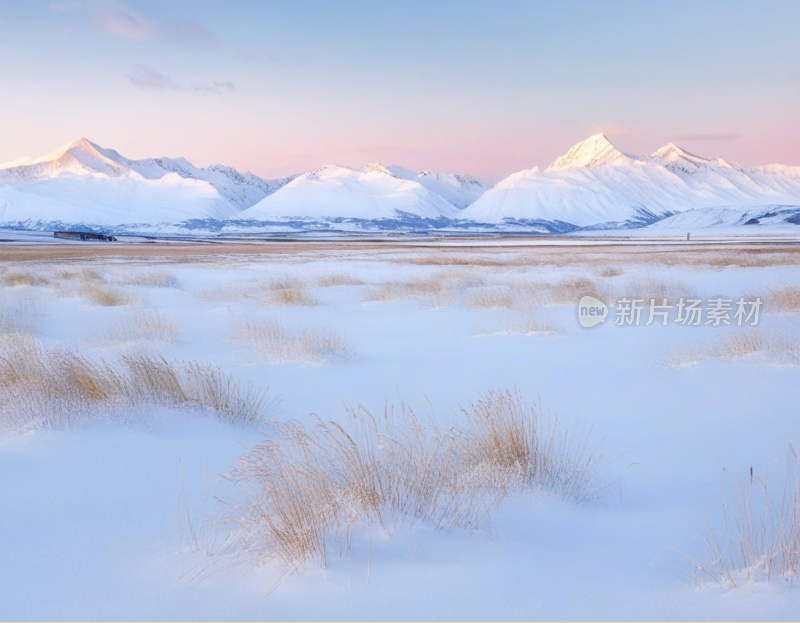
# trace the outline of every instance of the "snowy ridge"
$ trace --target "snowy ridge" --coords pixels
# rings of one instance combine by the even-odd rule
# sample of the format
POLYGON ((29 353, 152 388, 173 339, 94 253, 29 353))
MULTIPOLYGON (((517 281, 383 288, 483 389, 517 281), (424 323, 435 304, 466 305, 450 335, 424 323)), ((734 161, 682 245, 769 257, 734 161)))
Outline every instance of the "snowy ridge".
POLYGON ((358 169, 336 165, 327 165, 315 171, 298 176, 279 190, 238 215, 238 219, 271 220, 277 218, 334 218, 391 219, 405 214, 428 218, 454 218, 458 213, 457 208, 440 196, 431 192, 419 182, 396 177, 393 173, 381 164, 369 164, 358 169))
POLYGON ((151 224, 170 223, 199 218, 229 218, 278 189, 289 180, 264 180, 250 173, 241 174, 233 168, 216 165, 204 169, 195 167, 183 158, 173 159, 166 158, 139 160, 127 159, 114 150, 103 148, 82 137, 41 158, 22 158, 0 166, 0 224, 60 222, 75 225, 98 226, 114 226, 127 223, 151 224))
POLYGON ((800 168, 781 165, 745 168, 720 158, 710 159, 692 154, 671 143, 644 157, 627 155, 616 149, 604 135, 598 134, 576 145, 541 172, 534 168, 513 174, 499 183, 462 212, 460 217, 480 223, 501 223, 507 220, 537 219, 562 222, 581 227, 617 228, 646 225, 674 214, 701 208, 745 209, 761 206, 800 206, 800 168))
POLYGON ((99 228, 117 231, 236 231, 276 228, 307 229, 362 229, 371 231, 428 230, 504 230, 563 233, 579 229, 623 229, 642 226, 689 228, 763 224, 794 227, 800 207, 800 167, 778 164, 744 167, 721 158, 708 158, 691 153, 671 143, 642 158, 621 152, 604 134, 596 134, 574 146, 544 170, 533 168, 513 173, 492 188, 470 176, 428 171, 415 172, 397 165, 369 164, 356 168, 331 164, 301 175, 269 180, 219 164, 201 168, 181 158, 132 159, 82 138, 39 158, 22 158, 0 165, 0 226, 44 230, 57 223, 70 228, 99 228))
POLYGON ((466 208, 487 191, 490 187, 481 183, 472 176, 468 174, 461 175, 449 173, 440 173, 429 171, 424 171, 417 173, 398 165, 390 165, 387 169, 394 175, 399 178, 418 182, 431 192, 439 196, 460 209, 466 208))

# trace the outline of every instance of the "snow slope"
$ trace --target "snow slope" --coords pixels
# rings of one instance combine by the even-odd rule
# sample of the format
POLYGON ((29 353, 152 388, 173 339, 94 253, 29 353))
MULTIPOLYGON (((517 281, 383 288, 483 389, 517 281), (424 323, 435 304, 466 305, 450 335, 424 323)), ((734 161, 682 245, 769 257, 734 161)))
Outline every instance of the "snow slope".
POLYGON ((182 158, 175 159, 161 158, 135 161, 125 158, 115 151, 98 146, 83 137, 39 159, 25 158, 0 165, 0 223, 32 225, 51 222, 100 226, 112 226, 130 223, 140 224, 173 223, 190 219, 212 218, 227 219, 273 192, 289 180, 264 180, 250 173, 241 174, 233 168, 216 165, 203 169, 195 167, 182 158))
POLYGON ((240 214, 238 219, 268 220, 278 218, 323 218, 394 219, 403 213, 426 218, 455 217, 459 210, 440 196, 432 192, 417 181, 400 179, 381 164, 369 164, 359 168, 329 165, 297 177, 276 192, 240 214))
POLYGON ((709 159, 691 154, 670 143, 648 156, 640 157, 623 154, 601 133, 576 145, 542 172, 535 168, 513 174, 500 182, 460 214, 461 218, 486 223, 500 223, 505 219, 558 221, 580 226, 613 226, 641 224, 691 209, 724 207, 743 208, 762 206, 800 206, 800 168, 778 165, 744 168, 721 159, 709 159))
POLYGON ((398 178, 416 181, 433 193, 441 197, 459 209, 463 209, 471 204, 490 188, 477 180, 472 176, 468 174, 463 175, 425 171, 417 173, 398 165, 389 165, 387 169, 398 178))

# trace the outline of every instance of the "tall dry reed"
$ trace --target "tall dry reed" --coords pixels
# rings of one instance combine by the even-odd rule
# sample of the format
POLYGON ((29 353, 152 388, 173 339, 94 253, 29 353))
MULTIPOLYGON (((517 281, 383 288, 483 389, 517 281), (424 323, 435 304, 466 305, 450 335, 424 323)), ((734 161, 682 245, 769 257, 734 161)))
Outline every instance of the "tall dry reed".
POLYGON ((253 565, 276 559, 297 570, 310 561, 325 566, 331 538, 349 547, 355 533, 374 524, 390 533, 402 526, 423 522, 438 530, 477 530, 484 526, 492 509, 511 493, 538 489, 569 501, 585 502, 599 497, 601 477, 600 460, 587 451, 587 435, 573 436, 555 420, 546 419, 537 407, 528 404, 515 392, 490 392, 462 410, 461 426, 445 428, 419 417, 410 407, 387 408, 378 416, 361 406, 347 406, 344 424, 316 418, 312 429, 295 422, 277 425, 277 438, 268 438, 243 456, 229 476, 240 496, 230 519, 237 525, 235 550, 253 565))

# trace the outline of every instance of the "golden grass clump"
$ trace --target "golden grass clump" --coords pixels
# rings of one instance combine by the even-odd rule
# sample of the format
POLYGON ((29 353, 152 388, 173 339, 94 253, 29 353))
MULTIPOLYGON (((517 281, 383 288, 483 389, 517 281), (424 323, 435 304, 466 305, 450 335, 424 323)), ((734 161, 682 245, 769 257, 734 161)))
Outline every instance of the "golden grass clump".
POLYGON ((97 284, 106 283, 107 279, 96 270, 89 268, 82 268, 77 274, 77 278, 84 282, 93 283, 97 284))
POLYGON ((613 266, 607 266, 601 270, 600 275, 603 277, 610 278, 622 275, 624 272, 621 268, 613 266))
POLYGON ((480 258, 454 254, 448 251, 438 252, 440 253, 421 256, 416 256, 402 260, 402 263, 409 263, 421 266, 466 266, 475 265, 482 262, 485 258, 480 258))
POLYGON ((527 404, 515 392, 490 392, 462 410, 462 426, 442 428, 405 406, 398 409, 388 407, 378 416, 361 406, 347 406, 345 424, 316 419, 313 429, 294 422, 277 425, 278 438, 266 440, 242 456, 229 477, 241 495, 230 518, 237 526, 238 551, 251 565, 277 559, 296 571, 310 561, 325 566, 330 539, 341 540, 349 550, 354 535, 374 524, 389 532, 421 521, 438 530, 476 530, 484 526, 492 509, 514 491, 541 490, 562 499, 580 503, 594 500, 601 494, 599 460, 586 451, 586 437, 574 438, 554 420, 546 421, 538 408, 527 404))
POLYGON ((424 298, 429 297, 438 299, 450 292, 450 285, 439 275, 427 278, 416 278, 403 281, 389 282, 367 290, 364 295, 365 301, 386 301, 407 298, 424 298))
POLYGON ((387 282, 368 289, 364 293, 364 301, 387 301, 401 299, 424 299, 431 307, 443 307, 451 304, 458 293, 466 290, 483 286, 485 282, 481 277, 471 273, 456 269, 451 271, 440 271, 428 276, 419 276, 400 281, 387 282))
MULTIPOLYGON (((767 291, 761 298, 770 311, 777 311, 789 313, 796 313, 800 312, 800 286, 791 285, 788 285, 767 291)), ((748 297, 749 300, 754 300, 756 297, 748 297)))
POLYGON ((244 319, 234 328, 234 337, 239 341, 251 347, 267 360, 278 363, 307 363, 320 364, 333 360, 353 357, 353 351, 345 336, 341 333, 329 328, 303 329, 290 329, 274 320, 260 321, 244 319))
POLYGON ((517 303, 508 288, 484 288, 476 291, 468 300, 468 306, 472 309, 516 309, 517 303))
POLYGON ((606 303, 610 303, 612 296, 608 288, 602 287, 589 277, 581 276, 579 277, 572 277, 561 281, 551 286, 549 295, 553 303, 560 305, 577 305, 580 299, 584 296, 592 296, 606 303))
POLYGON ((709 342, 696 344, 692 343, 684 345, 670 353, 664 362, 667 367, 678 367, 715 359, 724 360, 734 360, 759 356, 772 363, 795 364, 800 363, 800 340, 782 331, 769 331, 756 328, 745 330, 733 330, 709 342))
POLYGON ((109 307, 126 305, 131 302, 131 297, 127 294, 100 284, 92 282, 83 283, 79 291, 81 298, 95 305, 109 307))
POLYGON ((340 273, 334 273, 318 277, 314 282, 317 287, 326 288, 330 287, 349 286, 359 286, 364 285, 363 281, 350 275, 349 273, 342 272, 340 273))
POLYGON ((696 293, 686 284, 676 280, 653 277, 640 277, 630 280, 624 287, 624 297, 630 299, 644 299, 645 308, 654 298, 658 305, 663 304, 663 299, 667 299, 669 303, 675 304, 680 299, 699 298, 696 293))
POLYGON ((140 355, 122 358, 120 362, 89 358, 64 348, 44 349, 34 340, 25 336, 16 336, 4 342, 0 351, 0 430, 18 432, 79 423, 90 418, 107 417, 123 410, 148 405, 158 405, 176 408, 194 407, 209 411, 218 419, 225 422, 263 423, 273 404, 264 393, 239 383, 217 366, 192 362, 170 361, 163 358, 140 355))
POLYGON ((309 306, 318 304, 318 301, 312 296, 306 283, 289 277, 271 282, 266 285, 268 293, 268 304, 272 306, 309 306))
POLYGON ((181 284, 177 277, 172 273, 167 271, 150 271, 129 276, 123 281, 123 285, 156 287, 171 288, 180 288, 181 284))
POLYGON ((49 284, 49 280, 43 276, 32 272, 7 272, 2 277, 2 284, 8 287, 27 286, 36 286, 49 284))
POLYGON ((747 583, 777 580, 788 582, 800 576, 800 479, 798 475, 798 456, 790 444, 786 475, 777 500, 766 480, 760 477, 750 468, 748 484, 737 484, 733 501, 723 504, 724 532, 715 531, 709 520, 704 532, 696 531, 696 536, 705 553, 705 560, 690 559, 695 580, 701 583, 711 581, 732 589, 747 583))
POLYGON ((135 342, 143 339, 170 344, 175 344, 178 340, 180 332, 177 324, 165 313, 158 310, 145 308, 137 308, 125 317, 119 320, 109 331, 104 338, 119 342, 135 342))

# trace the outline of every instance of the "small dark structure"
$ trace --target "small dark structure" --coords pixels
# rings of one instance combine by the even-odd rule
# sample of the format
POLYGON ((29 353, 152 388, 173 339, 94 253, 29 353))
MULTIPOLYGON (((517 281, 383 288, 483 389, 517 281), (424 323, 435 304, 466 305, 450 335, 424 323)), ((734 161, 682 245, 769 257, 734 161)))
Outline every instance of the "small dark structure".
POLYGON ((113 242, 117 241, 116 237, 109 235, 86 232, 56 231, 58 232, 54 232, 54 238, 60 238, 85 241, 100 241, 113 242))

